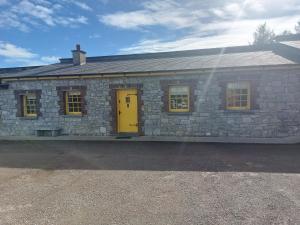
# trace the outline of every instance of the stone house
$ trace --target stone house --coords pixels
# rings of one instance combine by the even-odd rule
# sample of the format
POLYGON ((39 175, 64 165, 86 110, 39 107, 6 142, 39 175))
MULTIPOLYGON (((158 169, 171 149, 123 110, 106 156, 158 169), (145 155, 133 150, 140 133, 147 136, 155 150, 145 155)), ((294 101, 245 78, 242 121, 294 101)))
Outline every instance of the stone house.
POLYGON ((300 37, 287 40, 280 40, 272 45, 260 47, 247 46, 157 53, 92 57, 86 57, 86 53, 80 49, 79 45, 72 51, 73 57, 60 59, 60 63, 37 67, 0 69, 0 136, 23 136, 34 135, 37 130, 60 129, 63 135, 80 135, 111 136, 125 134, 147 136, 215 137, 273 138, 296 136, 300 134, 300 37))

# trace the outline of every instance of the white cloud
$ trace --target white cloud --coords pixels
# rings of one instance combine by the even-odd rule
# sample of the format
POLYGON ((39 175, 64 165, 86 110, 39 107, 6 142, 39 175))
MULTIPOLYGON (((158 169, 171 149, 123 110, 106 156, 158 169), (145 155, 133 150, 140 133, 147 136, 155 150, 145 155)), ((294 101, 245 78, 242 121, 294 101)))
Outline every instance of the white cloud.
POLYGON ((41 61, 45 63, 50 64, 54 63, 59 62, 59 57, 53 56, 43 56, 42 58, 41 56, 41 61))
POLYGON ((285 30, 294 30, 294 26, 300 18, 300 0, 285 0, 284 4, 279 0, 230 0, 226 1, 216 0, 204 1, 192 0, 188 1, 172 0, 161 1, 159 0, 149 0, 139 5, 138 9, 125 12, 117 12, 99 16, 100 21, 105 24, 111 26, 124 29, 140 29, 148 31, 143 34, 143 39, 133 45, 119 50, 123 53, 128 53, 179 50, 198 48, 216 47, 238 45, 245 45, 252 41, 252 35, 258 25, 265 22, 278 34, 285 30), (178 38, 170 41, 170 37, 166 36, 168 38, 160 37, 158 34, 154 35, 156 31, 155 26, 164 28, 169 32, 166 34, 173 34, 178 38), (149 33, 150 38, 146 38, 149 33))
MULTIPOLYGON (((200 33, 196 31, 193 33, 172 41, 165 41, 162 39, 152 39, 142 40, 136 43, 129 47, 123 48, 119 52, 123 54, 133 53, 152 52, 175 51, 193 49, 209 48, 220 47, 237 46, 242 45, 247 45, 253 41, 253 32, 259 24, 266 22, 263 20, 258 19, 256 20, 244 20, 232 22, 231 21, 217 22, 203 26, 200 33), (215 30, 225 30, 225 31, 215 35, 211 36, 203 36, 201 32, 206 33, 215 30)), ((292 30, 294 25, 296 21, 300 20, 300 15, 298 16, 288 17, 284 17, 276 18, 268 20, 268 26, 276 28, 273 30, 277 33, 282 33, 285 29, 292 30)))
POLYGON ((1 9, 0 14, 0 28, 16 28, 22 31, 29 31, 33 27, 41 27, 48 26, 52 27, 60 25, 64 26, 75 27, 84 24, 88 24, 88 18, 84 16, 80 15, 74 16, 73 14, 66 10, 63 10, 67 4, 75 4, 79 7, 84 10, 91 10, 87 4, 77 1, 60 1, 61 4, 55 3, 45 0, 22 0, 17 3, 12 5, 8 5, 7 9, 1 9), (72 14, 72 16, 67 15, 72 14))
POLYGON ((289 12, 293 11, 298 8, 299 9, 300 4, 299 0, 284 0, 284 2, 281 0, 245 0, 243 3, 245 7, 245 11, 249 11, 249 14, 256 12, 266 16, 266 14, 271 17, 282 16, 283 14, 288 15, 289 12))
POLYGON ((92 8, 88 5, 86 3, 77 1, 73 1, 73 4, 77 5, 79 7, 84 10, 88 11, 92 11, 92 8))
POLYGON ((111 15, 107 15, 102 17, 100 15, 99 19, 106 24, 126 29, 135 29, 139 27, 140 26, 146 26, 153 25, 157 23, 153 17, 148 15, 149 14, 145 11, 140 10, 142 11, 138 11, 126 13, 116 13, 111 15))
POLYGON ((83 16, 80 16, 76 18, 68 17, 59 17, 55 19, 56 23, 64 26, 76 27, 80 24, 86 24, 88 23, 88 19, 87 18, 83 16))
POLYGON ((53 3, 47 0, 32 0, 31 1, 35 3, 33 4, 39 4, 47 6, 49 6, 53 5, 53 3))
POLYGON ((61 0, 61 2, 64 2, 68 4, 74 5, 78 7, 83 10, 89 11, 93 11, 93 10, 86 2, 79 0, 61 0))
POLYGON ((246 0, 244 3, 244 4, 248 9, 249 10, 255 11, 261 13, 265 12, 267 10, 266 7, 265 3, 261 1, 253 0, 246 0))
POLYGON ((5 62, 13 65, 17 64, 21 66, 44 65, 58 62, 59 57, 55 56, 41 56, 29 50, 15 45, 7 42, 1 42, 0 40, 0 57, 3 57, 5 62))
POLYGON ((180 29, 193 26, 198 24, 200 18, 204 18, 208 16, 204 11, 200 9, 187 10, 186 8, 182 7, 183 5, 178 2, 172 0, 168 0, 164 1, 155 0, 153 1, 148 1, 141 5, 145 9, 128 12, 119 12, 111 14, 105 15, 99 15, 99 20, 103 23, 107 25, 113 26, 125 29, 136 29, 141 27, 159 25, 174 29, 180 29))
POLYGON ((26 24, 19 20, 18 16, 15 14, 9 11, 8 12, 4 12, 0 14, 0 28, 15 28, 24 32, 25 32, 29 31, 29 27, 26 24))
POLYGON ((5 63, 9 65, 21 67, 22 66, 37 66, 50 64, 59 62, 57 61, 51 61, 53 62, 44 61, 40 59, 28 59, 18 58, 14 59, 8 58, 4 60, 5 63))
POLYGON ((89 34, 89 39, 96 39, 101 38, 101 35, 99 34, 91 34, 90 36, 89 34))
POLYGON ((227 46, 235 45, 241 38, 245 38, 241 35, 232 37, 234 36, 227 34, 223 35, 220 35, 212 37, 206 37, 188 36, 178 39, 174 41, 150 40, 144 40, 130 47, 124 48, 120 50, 120 53, 125 54, 139 53, 148 52, 158 52, 173 51, 177 51, 193 49, 197 49, 217 47, 224 47, 224 43, 227 43, 227 46))
POLYGON ((0 56, 3 56, 9 58, 25 58, 25 59, 37 57, 35 56, 37 55, 28 50, 20 47, 18 47, 12 44, 4 42, 0 42, 0 56))
POLYGON ((50 26, 54 26, 55 24, 53 16, 54 12, 51 8, 45 7, 41 5, 37 5, 30 2, 31 1, 23 0, 18 5, 13 7, 12 10, 15 13, 28 15, 34 18, 42 20, 45 23, 50 26))
POLYGON ((238 19, 263 19, 279 17, 289 15, 300 14, 300 0, 285 0, 285 4, 282 4, 282 0, 240 0, 218 1, 219 0, 203 1, 193 0, 182 3, 182 1, 176 0, 167 0, 163 1, 157 0, 150 0, 140 4, 141 9, 125 12, 119 12, 103 15, 99 15, 99 20, 106 25, 117 27, 124 29, 132 29, 143 28, 151 26, 162 26, 171 29, 176 29, 189 28, 194 29, 203 25, 204 24, 209 24, 213 21, 221 21, 225 19, 230 21, 238 19))

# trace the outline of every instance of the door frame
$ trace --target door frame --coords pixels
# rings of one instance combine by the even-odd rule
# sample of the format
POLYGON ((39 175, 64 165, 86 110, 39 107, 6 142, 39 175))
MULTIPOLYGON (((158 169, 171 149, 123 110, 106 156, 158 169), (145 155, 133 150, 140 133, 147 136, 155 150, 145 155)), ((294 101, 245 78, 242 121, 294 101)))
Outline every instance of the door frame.
POLYGON ((142 136, 144 135, 144 130, 143 132, 144 126, 144 119, 143 121, 144 116, 144 112, 143 105, 144 105, 143 101, 141 97, 143 92, 142 90, 143 86, 142 84, 110 84, 110 94, 111 116, 111 122, 110 120, 111 128, 111 135, 116 136, 116 135, 125 134, 135 135, 142 136), (118 109, 117 102, 117 91, 121 89, 136 89, 137 91, 137 108, 138 132, 136 133, 119 133, 118 130, 118 116, 117 107, 118 109))

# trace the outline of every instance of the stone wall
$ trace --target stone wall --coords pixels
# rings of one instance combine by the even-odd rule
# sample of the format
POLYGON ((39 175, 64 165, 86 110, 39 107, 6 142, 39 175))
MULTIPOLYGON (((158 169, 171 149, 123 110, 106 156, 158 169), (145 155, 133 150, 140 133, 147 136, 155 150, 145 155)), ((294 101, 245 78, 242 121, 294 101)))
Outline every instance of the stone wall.
POLYGON ((120 78, 94 79, 79 79, 27 81, 11 81, 9 90, 0 90, 0 136, 15 135, 33 135, 35 130, 40 127, 53 126, 62 128, 65 135, 92 135, 107 136, 111 135, 114 129, 112 125, 112 113, 110 89, 110 84, 141 84, 143 105, 141 109, 143 110, 142 117, 143 122, 142 133, 148 136, 204 136, 257 137, 282 137, 299 135, 300 131, 300 71, 291 70, 265 71, 264 72, 250 71, 230 73, 216 73, 212 75, 188 75, 120 78), (173 80, 196 80, 194 95, 195 99, 193 112, 185 114, 173 114, 165 111, 162 99, 163 92, 160 81, 173 80), (222 106, 222 82, 228 80, 246 79, 255 81, 257 93, 255 101, 258 107, 245 112, 227 111, 222 106), (86 86, 86 105, 87 115, 81 116, 59 115, 59 99, 57 92, 57 86, 86 86), (17 101, 14 94, 15 90, 42 90, 41 97, 41 116, 36 119, 29 119, 16 116, 17 112, 17 101))

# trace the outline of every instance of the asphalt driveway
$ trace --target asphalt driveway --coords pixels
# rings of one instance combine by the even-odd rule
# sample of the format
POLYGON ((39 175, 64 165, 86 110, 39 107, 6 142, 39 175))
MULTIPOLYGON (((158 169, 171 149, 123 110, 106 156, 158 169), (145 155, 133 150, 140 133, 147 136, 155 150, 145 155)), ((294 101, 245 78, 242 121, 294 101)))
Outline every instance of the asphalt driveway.
POLYGON ((0 225, 109 225, 113 224, 132 225, 154 224, 158 225, 223 224, 263 224, 300 224, 300 145, 258 145, 179 143, 123 142, 74 142, 37 141, 33 142, 0 142, 0 225))

